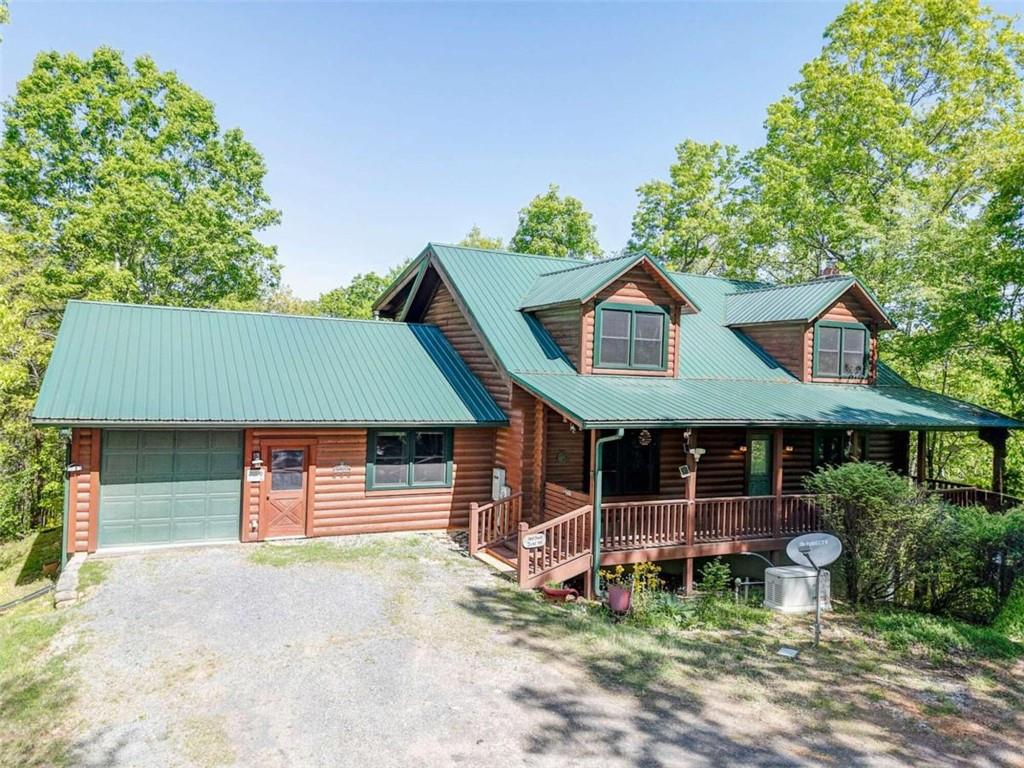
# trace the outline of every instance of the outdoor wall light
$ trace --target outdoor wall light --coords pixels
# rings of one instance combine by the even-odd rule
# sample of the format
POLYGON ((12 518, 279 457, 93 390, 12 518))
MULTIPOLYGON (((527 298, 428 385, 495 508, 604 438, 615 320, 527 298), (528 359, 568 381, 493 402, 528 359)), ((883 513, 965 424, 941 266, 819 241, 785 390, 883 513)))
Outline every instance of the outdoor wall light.
POLYGON ((743 444, 739 446, 737 450, 742 453, 746 453, 748 450, 748 446, 745 444, 743 444))
POLYGON ((787 453, 793 453, 795 449, 793 445, 786 445, 783 450, 787 453))
POLYGON ((253 450, 251 458, 251 463, 253 467, 257 469, 261 468, 263 463, 262 461, 261 454, 259 450, 253 450))

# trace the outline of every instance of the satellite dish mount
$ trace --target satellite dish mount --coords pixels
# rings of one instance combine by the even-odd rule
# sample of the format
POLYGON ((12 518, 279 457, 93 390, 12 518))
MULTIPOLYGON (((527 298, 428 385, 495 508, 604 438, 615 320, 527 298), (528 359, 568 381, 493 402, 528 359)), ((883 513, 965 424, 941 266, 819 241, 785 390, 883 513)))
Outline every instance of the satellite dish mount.
POLYGON ((793 538, 786 547, 787 555, 795 564, 813 567, 816 573, 815 588, 815 606, 814 645, 818 646, 820 639, 821 613, 820 594, 820 579, 821 569, 835 561, 842 554, 842 545, 839 539, 828 533, 812 533, 793 538))

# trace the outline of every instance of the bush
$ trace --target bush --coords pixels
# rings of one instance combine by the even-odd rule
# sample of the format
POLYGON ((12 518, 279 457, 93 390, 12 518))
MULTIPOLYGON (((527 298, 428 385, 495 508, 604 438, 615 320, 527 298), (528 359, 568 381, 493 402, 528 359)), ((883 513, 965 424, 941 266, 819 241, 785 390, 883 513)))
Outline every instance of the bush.
POLYGON ((820 496, 824 525, 842 541, 844 555, 837 565, 849 601, 856 606, 895 599, 915 571, 917 544, 937 512, 937 504, 919 495, 905 479, 880 464, 853 462, 835 467, 828 467, 804 479, 807 490, 820 496))
POLYGON ((1005 635, 1016 642, 1024 642, 1024 580, 1018 580, 993 624, 993 629, 1005 635))

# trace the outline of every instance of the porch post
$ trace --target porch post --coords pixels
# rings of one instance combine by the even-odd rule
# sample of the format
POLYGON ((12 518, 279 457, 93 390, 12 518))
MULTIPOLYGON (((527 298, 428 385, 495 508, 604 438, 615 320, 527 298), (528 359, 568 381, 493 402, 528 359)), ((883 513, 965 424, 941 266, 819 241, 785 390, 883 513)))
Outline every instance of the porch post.
POLYGON ((917 477, 917 481, 920 486, 925 487, 926 483, 927 467, 927 432, 924 430, 919 430, 917 434, 916 473, 917 477))
POLYGON ((1002 495, 1004 491, 1004 479, 1006 448, 1008 436, 1008 430, 1004 428, 996 429, 983 429, 979 431, 979 438, 991 445, 993 450, 992 469, 992 481, 991 490, 1002 495))
POLYGON ((477 549, 478 527, 478 502, 470 502, 469 508, 468 545, 468 551, 470 556, 475 556, 477 549))
POLYGON ((783 463, 784 447, 784 429, 776 428, 773 434, 773 492, 774 498, 773 503, 772 536, 777 539, 781 536, 782 524, 783 463))
POLYGON ((694 588, 694 558, 690 557, 685 559, 685 578, 684 582, 685 594, 688 596, 693 594, 694 588))

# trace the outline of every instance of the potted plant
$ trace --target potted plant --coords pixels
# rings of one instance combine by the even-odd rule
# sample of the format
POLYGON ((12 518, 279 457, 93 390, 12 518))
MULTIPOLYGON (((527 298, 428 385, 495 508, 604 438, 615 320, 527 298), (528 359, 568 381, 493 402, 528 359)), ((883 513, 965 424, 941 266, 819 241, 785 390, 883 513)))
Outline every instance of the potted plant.
POLYGON ((623 566, 619 565, 612 570, 599 572, 606 587, 609 610, 617 614, 625 614, 630 610, 632 599, 632 574, 627 574, 623 566))
POLYGON ((548 581, 542 588, 542 592, 546 598, 559 602, 575 601, 578 597, 578 591, 571 588, 565 588, 560 582, 548 581))

